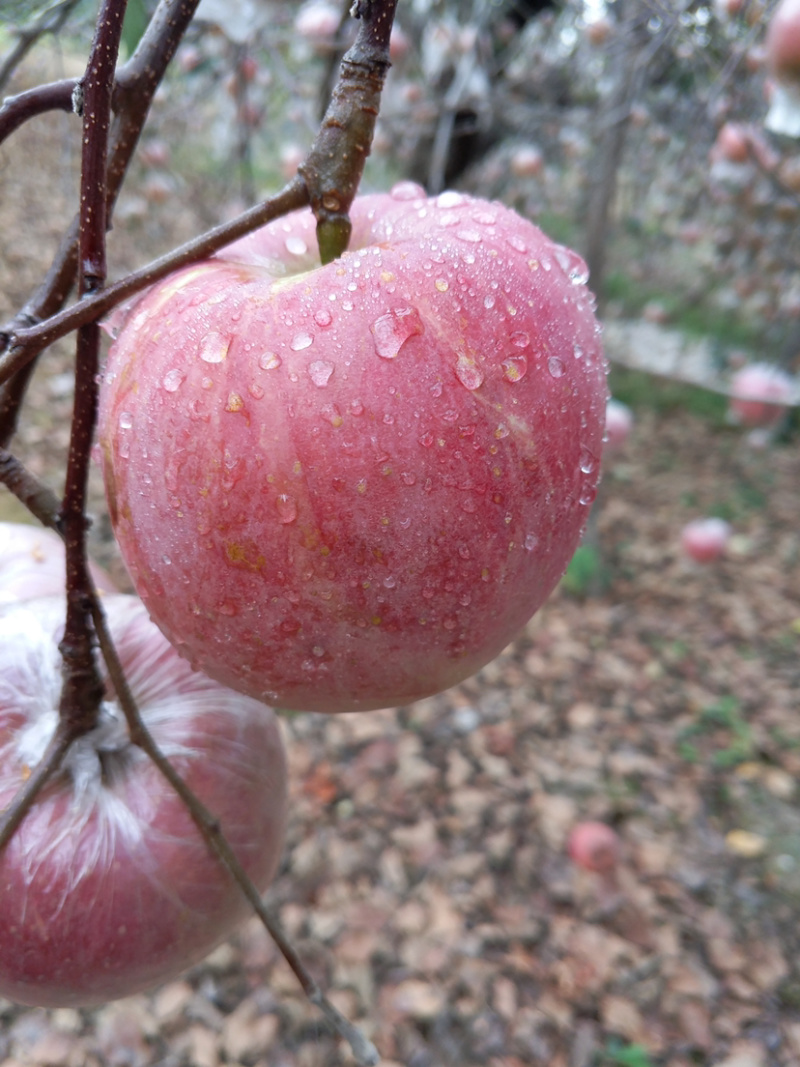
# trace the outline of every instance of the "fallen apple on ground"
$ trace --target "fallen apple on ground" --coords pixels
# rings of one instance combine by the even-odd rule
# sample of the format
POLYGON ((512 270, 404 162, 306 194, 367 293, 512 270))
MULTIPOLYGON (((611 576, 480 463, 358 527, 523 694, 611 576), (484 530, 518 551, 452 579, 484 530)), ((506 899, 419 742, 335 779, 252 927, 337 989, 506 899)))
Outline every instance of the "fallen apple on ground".
MULTIPOLYGON (((47 1007, 91 1005, 135 993, 184 971, 228 936, 251 911, 244 895, 204 842, 182 801, 142 750, 130 743, 120 708, 110 698, 103 704, 98 726, 70 747, 61 774, 46 786, 0 856, 0 995, 20 1003, 47 1007)), ((161 635, 136 597, 110 594, 103 602, 120 658, 143 719, 165 755, 219 822, 223 833, 259 889, 264 889, 274 875, 282 849, 286 816, 286 765, 282 739, 274 714, 260 703, 226 689, 190 669, 161 635)), ((7 807, 42 755, 56 727, 62 676, 58 642, 63 631, 64 601, 59 596, 0 608, 0 810, 7 807)))
POLYGON ((458 683, 500 652, 553 590, 576 547, 597 489, 606 407, 605 363, 584 261, 505 207, 449 192, 428 200, 419 187, 403 182, 388 194, 365 196, 353 204, 351 248, 338 260, 320 268, 311 211, 296 212, 153 287, 130 311, 110 354, 101 390, 100 439, 109 507, 116 536, 138 594, 176 648, 211 677, 271 704, 302 710, 347 711, 403 704, 458 683))

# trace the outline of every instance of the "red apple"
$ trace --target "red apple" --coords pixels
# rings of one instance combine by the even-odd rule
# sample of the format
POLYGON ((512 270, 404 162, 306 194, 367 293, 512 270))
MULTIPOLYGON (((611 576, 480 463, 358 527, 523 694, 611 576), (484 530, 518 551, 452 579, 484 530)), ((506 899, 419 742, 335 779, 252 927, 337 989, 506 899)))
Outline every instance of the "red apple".
POLYGON ((793 400, 794 386, 793 379, 779 367, 765 363, 753 363, 742 368, 732 377, 730 409, 735 420, 746 427, 764 427, 775 426, 781 421, 793 400))
MULTIPOLYGON (((130 743, 119 707, 109 693, 97 728, 74 744, 66 758, 63 774, 46 787, 0 857, 0 995, 20 1003, 44 1006, 87 1005, 132 994, 178 974, 201 959, 249 913, 247 901, 203 841, 185 807, 145 754, 130 743)), ((130 684, 145 721, 163 752, 219 821, 223 831, 255 883, 263 890, 275 872, 282 846, 286 813, 286 759, 278 726, 271 710, 192 671, 151 623, 139 599, 115 594, 104 599, 110 627, 130 684)), ((0 611, 0 809, 5 809, 42 754, 56 727, 62 663, 57 646, 63 629, 64 599, 51 598, 7 606, 0 611)))
POLYGON ((686 555, 696 562, 703 563, 715 561, 723 555, 731 535, 731 527, 724 519, 712 517, 690 521, 683 529, 681 535, 681 545, 686 555))
POLYGON ((478 670, 510 641, 556 585, 580 538, 596 489, 605 420, 605 365, 584 262, 509 209, 452 192, 427 200, 419 187, 404 182, 388 194, 367 196, 355 202, 350 251, 319 268, 311 211, 294 213, 156 286, 133 309, 110 355, 102 388, 100 436, 111 519, 135 586, 159 625, 179 651, 218 680, 271 703, 298 709, 343 711, 403 704, 450 686, 478 670))
MULTIPOLYGON (((0 603, 5 603, 63 594, 65 588, 66 574, 66 564, 64 544, 59 536, 51 530, 31 525, 0 522, 0 603)), ((98 566, 91 561, 90 570, 97 589, 104 592, 116 591, 112 579, 98 566)))

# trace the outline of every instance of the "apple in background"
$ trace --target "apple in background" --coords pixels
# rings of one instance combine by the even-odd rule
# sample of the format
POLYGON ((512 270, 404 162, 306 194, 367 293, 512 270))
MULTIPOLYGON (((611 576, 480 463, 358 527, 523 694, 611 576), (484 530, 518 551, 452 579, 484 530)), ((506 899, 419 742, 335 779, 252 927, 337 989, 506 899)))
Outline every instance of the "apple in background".
POLYGON ((730 524, 719 518, 712 517, 690 521, 683 529, 681 535, 681 545, 685 554, 695 562, 704 563, 715 561, 724 554, 732 532, 730 524))
POLYGON ((535 145, 520 145, 513 150, 509 160, 509 166, 512 174, 517 177, 538 177, 543 173, 544 159, 542 153, 535 145))
MULTIPOLYGON (((48 785, 0 856, 0 995, 20 1003, 47 1007, 89 1005, 132 994, 174 976, 200 960, 247 916, 250 908, 240 890, 207 848, 185 807, 146 755, 130 743, 120 710, 110 695, 96 729, 75 743, 67 755, 62 774, 48 785)), ((260 890, 266 887, 276 870, 282 848, 286 815, 286 763, 281 735, 273 713, 258 702, 234 693, 191 670, 156 629, 138 598, 114 594, 103 601, 112 634, 141 714, 161 749, 219 822, 226 837, 260 890)), ((56 727, 62 664, 57 645, 63 631, 64 601, 59 596, 0 608, 0 810, 6 807, 41 756, 56 727)))
POLYGON ((781 0, 772 12, 765 36, 765 48, 767 68, 773 80, 769 111, 765 121, 766 128, 776 133, 793 137, 800 137, 800 0, 781 0))
POLYGON ((628 406, 613 398, 609 398, 606 407, 605 438, 605 454, 617 452, 625 443, 633 426, 633 413, 628 406))
POLYGON ((583 260, 504 206, 449 192, 431 200, 411 182, 354 202, 350 250, 326 267, 319 267, 312 212, 295 212, 153 288, 134 306, 110 354, 102 387, 99 433, 111 518, 133 582, 155 620, 182 655, 223 683, 280 707, 331 712, 401 705, 458 683, 500 652, 551 592, 574 552, 596 493, 606 406, 605 364, 583 260))
POLYGON ((780 423, 794 399, 794 380, 779 367, 765 363, 754 363, 742 367, 731 379, 730 411, 735 421, 747 427, 773 427, 780 423))
MULTIPOLYGON (((24 524, 0 522, 0 604, 48 596, 62 595, 65 589, 66 571, 65 549, 62 539, 54 532, 45 528, 24 524)), ((100 592, 116 592, 115 587, 110 577, 96 563, 90 562, 90 571, 96 587, 100 592)))
POLYGON ((570 857, 576 865, 586 870, 602 874, 607 874, 615 869, 619 862, 621 851, 620 839, 614 830, 606 824, 596 821, 587 821, 576 824, 572 829, 568 839, 567 847, 570 857))

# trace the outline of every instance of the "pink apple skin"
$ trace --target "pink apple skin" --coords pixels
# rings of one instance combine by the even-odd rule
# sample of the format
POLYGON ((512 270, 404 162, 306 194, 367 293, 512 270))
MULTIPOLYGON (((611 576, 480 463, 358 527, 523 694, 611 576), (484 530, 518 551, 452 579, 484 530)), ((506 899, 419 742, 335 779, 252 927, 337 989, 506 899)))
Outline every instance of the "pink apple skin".
MULTIPOLYGON (((65 588, 66 574, 65 550, 62 540, 55 532, 41 527, 17 523, 0 522, 0 604, 41 597, 62 594, 65 588)), ((110 578, 96 563, 90 562, 90 570, 97 589, 104 592, 117 591, 110 578)))
POLYGON ((509 642, 554 588, 574 551, 596 492, 606 404, 605 364, 583 262, 505 207, 449 192, 431 200, 405 182, 389 193, 356 200, 350 251, 320 269, 311 212, 298 212, 229 247, 214 260, 184 270, 153 289, 134 307, 110 355, 102 391, 100 437, 111 520, 134 583, 154 619, 180 652, 220 681, 274 705, 331 712, 401 705, 450 686, 478 670, 509 642))
MULTIPOLYGON (((132 994, 176 975, 202 958, 249 913, 244 897, 207 848, 184 806, 148 758, 129 742, 119 709, 109 700, 98 730, 71 748, 65 774, 46 789, 0 856, 0 995, 20 1003, 48 1007, 89 1005, 132 994)), ((282 741, 274 715, 263 705, 227 690, 189 668, 161 635, 136 597, 113 595, 104 599, 110 626, 136 701, 157 743, 212 813, 256 884, 263 889, 274 874, 282 847, 286 813, 286 766, 282 741)), ((59 597, 0 608, 0 809, 6 807, 40 756, 55 727, 61 679, 57 642, 63 629, 64 601, 59 597)))
POLYGON ((714 561, 721 557, 724 553, 731 535, 731 527, 726 521, 719 518, 712 517, 690 521, 683 529, 681 535, 681 544, 685 553, 696 562, 705 563, 714 561))
POLYGON ((741 424, 748 427, 766 427, 775 426, 782 420, 792 399, 793 387, 792 379, 778 367, 764 363, 754 363, 741 368, 732 379, 730 409, 736 420, 741 424))

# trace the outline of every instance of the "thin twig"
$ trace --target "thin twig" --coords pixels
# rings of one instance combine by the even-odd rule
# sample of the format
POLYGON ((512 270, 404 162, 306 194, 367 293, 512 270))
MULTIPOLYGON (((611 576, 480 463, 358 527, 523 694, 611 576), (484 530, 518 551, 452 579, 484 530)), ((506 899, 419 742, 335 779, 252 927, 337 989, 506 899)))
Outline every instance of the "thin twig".
POLYGON ((32 770, 30 775, 14 796, 13 800, 0 817, 0 854, 4 849, 34 803, 41 790, 59 770, 64 756, 72 742, 78 735, 67 721, 61 719, 42 757, 32 770))
POLYGON ((204 839, 241 890, 288 963, 310 1001, 319 1008, 342 1039, 348 1042, 359 1065, 374 1067, 379 1061, 379 1056, 373 1044, 331 1004, 309 973, 305 965, 283 930, 278 919, 265 904, 259 892, 221 831, 218 821, 188 786, 159 748, 142 719, 133 697, 111 637, 100 599, 92 594, 92 613, 95 629, 111 683, 127 723, 131 742, 141 748, 153 762, 184 803, 204 839))
POLYGON ((4 382, 44 348, 83 325, 101 318, 115 306, 177 270, 207 256, 272 220, 309 203, 309 196, 303 181, 296 177, 277 195, 249 210, 230 222, 212 229, 104 289, 47 318, 43 323, 16 330, 9 326, 6 332, 9 347, 0 360, 0 383, 4 382))
POLYGON ((13 97, 6 98, 0 107, 0 144, 17 129, 17 128, 34 116, 55 110, 59 110, 69 112, 73 112, 73 93, 78 79, 69 78, 32 88, 13 97))
POLYGON ((0 448, 0 483, 4 484, 30 512, 35 517, 44 525, 52 528, 60 533, 58 518, 62 503, 55 493, 24 466, 20 460, 5 448, 0 448))

